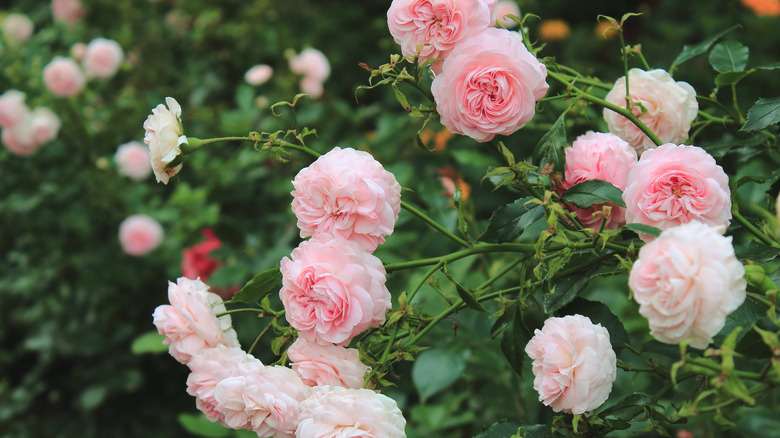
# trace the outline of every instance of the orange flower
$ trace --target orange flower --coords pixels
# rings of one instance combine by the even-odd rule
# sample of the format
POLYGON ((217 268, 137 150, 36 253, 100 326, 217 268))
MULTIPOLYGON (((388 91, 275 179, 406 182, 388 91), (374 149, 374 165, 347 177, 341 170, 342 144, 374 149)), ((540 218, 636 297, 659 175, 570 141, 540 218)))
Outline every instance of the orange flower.
POLYGON ((610 27, 613 27, 612 23, 605 20, 598 23, 595 28, 595 33, 600 37, 606 39, 610 39, 615 37, 618 33, 614 28, 610 29, 610 27))
POLYGON ((767 15, 768 16, 780 16, 780 0, 742 0, 742 4, 753 11, 756 15, 761 16, 767 15))
POLYGON ((420 138, 424 144, 428 144, 432 139, 434 149, 438 152, 443 151, 446 147, 448 141, 454 134, 445 128, 442 128, 442 130, 434 133, 434 131, 430 129, 426 129, 420 133, 420 138))
POLYGON ((442 195, 450 197, 453 197, 457 189, 461 191, 461 198, 464 202, 468 199, 471 190, 470 185, 463 181, 457 173, 452 167, 448 166, 449 167, 437 169, 436 171, 440 176, 439 178, 444 188, 442 195))
POLYGON ((552 20, 543 20, 538 29, 539 38, 544 41, 560 41, 566 39, 570 33, 570 27, 566 21, 558 19, 554 19, 552 20))

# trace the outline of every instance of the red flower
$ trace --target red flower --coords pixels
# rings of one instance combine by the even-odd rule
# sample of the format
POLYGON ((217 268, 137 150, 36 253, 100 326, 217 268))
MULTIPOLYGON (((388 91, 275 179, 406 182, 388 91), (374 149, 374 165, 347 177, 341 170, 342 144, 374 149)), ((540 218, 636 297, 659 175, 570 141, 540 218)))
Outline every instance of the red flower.
POLYGON ((199 278, 205 283, 208 279, 216 270, 220 266, 220 262, 209 257, 209 253, 218 248, 222 245, 221 241, 215 236, 212 230, 207 228, 202 230, 202 234, 206 239, 206 241, 196 244, 189 248, 184 250, 182 254, 183 258, 181 265, 183 276, 193 280, 199 278))

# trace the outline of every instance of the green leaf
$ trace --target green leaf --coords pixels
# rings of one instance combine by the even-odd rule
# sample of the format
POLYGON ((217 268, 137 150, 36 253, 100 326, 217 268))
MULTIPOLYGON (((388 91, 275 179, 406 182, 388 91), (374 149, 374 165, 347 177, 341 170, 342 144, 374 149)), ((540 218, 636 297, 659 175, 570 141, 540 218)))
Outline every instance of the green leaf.
POLYGON ((740 81, 745 77, 751 74, 757 70, 755 69, 751 69, 746 71, 732 71, 719 73, 716 77, 714 82, 717 87, 730 86, 728 85, 736 84, 740 81))
POLYGON ((609 417, 609 416, 628 421, 644 411, 643 409, 637 409, 635 408, 650 407, 660 407, 661 405, 654 401, 650 395, 643 393, 632 393, 600 413, 598 414, 602 418, 609 417))
POLYGON ((772 98, 759 98, 753 106, 748 111, 747 122, 739 129, 742 131, 754 131, 761 130, 767 127, 780 122, 780 97, 772 98))
POLYGON ((455 285, 457 293, 467 307, 471 308, 480 312, 486 312, 488 311, 483 305, 479 303, 473 295, 471 291, 467 290, 458 282, 451 276, 449 272, 446 263, 443 267, 443 272, 448 279, 455 285))
POLYGON ((534 151, 533 156, 533 163, 539 165, 545 162, 553 165, 554 171, 562 173, 565 171, 565 147, 567 140, 566 135, 564 114, 562 113, 547 133, 541 138, 534 151))
POLYGON ((720 73, 729 72, 740 72, 744 70, 747 64, 749 53, 749 48, 737 41, 727 41, 716 44, 710 53, 709 61, 713 68, 720 73))
POLYGON ((237 302, 248 303, 254 302, 259 300, 278 288, 282 278, 279 268, 273 268, 258 274, 248 282, 244 286, 241 290, 239 290, 229 302, 233 303, 237 302))
POLYGON ((507 438, 515 436, 523 438, 551 438, 551 430, 550 426, 542 424, 534 425, 522 425, 509 421, 504 420, 494 423, 485 430, 473 438, 507 438))
POLYGON ((134 339, 131 345, 131 351, 133 354, 156 353, 160 353, 167 352, 169 347, 161 342, 166 337, 160 334, 156 331, 150 331, 134 339))
POLYGON ((523 365, 526 355, 524 349, 531 337, 531 332, 526 327, 523 321, 519 302, 516 302, 505 309, 504 314, 496 321, 491 329, 491 337, 501 336, 500 344, 502 352, 509 363, 518 375, 522 375, 523 365))
POLYGON ((734 247, 736 257, 741 260, 750 260, 756 263, 765 263, 774 259, 778 256, 778 249, 750 239, 747 243, 738 245, 734 247))
POLYGON ((756 302, 751 299, 746 299, 744 303, 732 313, 728 315, 724 326, 718 334, 713 337, 713 344, 717 346, 721 345, 728 335, 736 328, 740 327, 746 329, 740 331, 735 338, 738 343, 744 335, 748 332, 748 328, 750 327, 763 317, 765 308, 762 304, 756 302))
POLYGON ((607 305, 597 301, 591 301, 579 297, 559 311, 560 315, 568 315, 577 314, 587 316, 595 324, 601 324, 610 333, 610 341, 616 354, 620 352, 626 345, 630 345, 630 339, 628 334, 622 323, 617 316, 612 313, 607 305))
POLYGON ((654 237, 658 237, 662 232, 659 228, 644 224, 636 223, 630 223, 632 224, 627 224, 622 228, 633 231, 637 233, 641 233, 649 235, 654 237))
POLYGON ((590 273, 596 269, 599 265, 594 265, 583 271, 562 278, 557 281, 554 288, 554 292, 544 296, 544 310, 546 314, 551 314, 569 303, 576 298, 579 293, 586 287, 590 279, 590 273))
POLYGON ((672 74, 676 67, 689 59, 707 52, 714 43, 723 36, 735 29, 741 27, 740 25, 736 25, 708 38, 700 43, 693 45, 684 45, 682 52, 675 58, 669 70, 672 74))
POLYGON ((592 179, 581 182, 575 185, 570 188, 562 195, 562 199, 575 205, 580 208, 589 208, 594 205, 610 203, 620 207, 627 207, 622 198, 622 191, 610 183, 606 181, 598 179, 592 179))
POLYGON ((423 402, 433 395, 446 388, 460 378, 471 355, 471 350, 458 345, 453 345, 446 347, 434 347, 419 354, 412 368, 412 380, 423 402))
POLYGON ((203 437, 226 437, 230 435, 231 431, 225 428, 219 424, 210 422, 203 414, 197 414, 180 413, 177 418, 180 424, 183 428, 192 434, 203 437))
POLYGON ((538 220, 544 217, 544 208, 539 204, 531 201, 536 198, 530 197, 526 197, 517 200, 512 203, 500 207, 494 211, 489 220, 487 230, 479 239, 486 242, 501 243, 512 241, 521 235, 526 228, 538 220))

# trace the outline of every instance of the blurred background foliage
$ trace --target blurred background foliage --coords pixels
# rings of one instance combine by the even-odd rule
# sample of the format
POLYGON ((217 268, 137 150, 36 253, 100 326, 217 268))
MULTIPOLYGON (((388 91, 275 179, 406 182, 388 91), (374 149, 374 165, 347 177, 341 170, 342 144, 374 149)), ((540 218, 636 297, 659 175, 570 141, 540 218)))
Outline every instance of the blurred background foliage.
MULTIPOLYGON (((375 68, 399 51, 385 25, 389 0, 338 1, 270 0, 82 0, 87 13, 75 27, 53 22, 47 0, 6 0, 0 3, 0 19, 8 12, 26 13, 35 23, 35 36, 21 46, 3 45, 0 54, 0 93, 15 88, 27 93, 28 106, 49 105, 64 121, 59 138, 28 158, 0 150, 0 390, 0 437, 188 436, 192 431, 219 436, 236 433, 202 426, 186 387, 187 369, 164 354, 133 354, 132 341, 153 329, 150 316, 155 307, 166 302, 166 281, 179 277, 182 250, 202 240, 201 229, 212 227, 224 246, 211 255, 222 263, 209 283, 224 288, 241 285, 257 273, 273 267, 300 242, 290 204, 291 179, 309 158, 294 155, 286 165, 244 143, 225 143, 189 157, 182 172, 166 186, 148 179, 138 184, 117 174, 112 158, 118 144, 143 138, 142 123, 152 108, 171 95, 180 101, 185 134, 203 138, 307 127, 317 129, 317 136, 306 138, 313 149, 323 152, 337 145, 368 150, 408 188, 403 199, 426 210, 435 219, 455 230, 458 212, 439 177, 446 176, 471 186, 465 210, 475 225, 470 233, 481 234, 494 207, 514 201, 511 191, 493 192, 491 184, 480 182, 488 166, 497 164, 492 152, 464 137, 450 136, 433 122, 423 132, 438 148, 433 153, 417 148, 414 140, 422 122, 406 115, 389 89, 355 90, 369 78, 359 61, 375 68), (120 72, 108 82, 90 81, 84 91, 71 99, 54 98, 42 85, 41 70, 56 55, 67 55, 71 45, 97 37, 116 39, 128 57, 120 72), (273 117, 268 105, 294 98, 299 80, 286 65, 290 55, 312 46, 326 54, 333 70, 321 98, 298 101, 294 120, 288 108, 279 106, 280 117, 273 117), (163 246, 145 257, 123 254, 116 235, 120 221, 134 213, 145 213, 160 221, 166 232, 163 246), (261 62, 274 67, 270 82, 253 88, 242 80, 245 70, 261 62)), ((609 82, 623 75, 617 39, 603 36, 596 16, 642 12, 625 27, 627 44, 638 44, 652 67, 667 68, 685 44, 693 44, 739 23, 725 38, 737 39, 750 48, 750 66, 777 62, 780 18, 759 17, 737 1, 683 2, 673 0, 613 1, 517 0, 523 12, 540 16, 527 22, 532 36, 546 41, 540 54, 609 82)), ((501 417, 525 424, 548 422, 552 412, 540 405, 527 374, 521 379, 503 357, 489 330, 496 320, 488 315, 465 312, 433 330, 424 344, 435 347, 396 369, 398 387, 387 390, 399 403, 407 419, 409 437, 472 436, 501 417)), ((453 249, 403 211, 395 232, 376 253, 385 263, 437 255, 453 249)), ((627 306, 625 277, 593 282, 584 296, 608 303, 636 339, 647 338, 646 327, 633 306, 627 306)), ((748 109, 758 97, 780 96, 777 71, 765 71, 740 84, 740 105, 748 109)), ((688 81, 703 95, 712 94, 715 74, 703 55, 680 66, 675 79, 688 81)), ((528 126, 506 141, 515 151, 530 151, 559 115, 543 110, 528 126)), ((776 416, 746 410, 733 436, 766 436, 766 430, 780 430, 776 416)), ((244 314, 233 319, 245 347, 266 322, 244 314)), ((436 294, 435 281, 418 295, 430 314, 445 306, 448 283, 436 294)), ((583 132, 567 132, 570 140, 588 129, 605 130, 600 112, 587 110, 574 122, 583 132)), ((490 275, 464 261, 452 266, 467 284, 479 284, 490 275)), ((621 373, 614 392, 624 394, 658 384, 621 373)), ((388 283, 394 294, 410 289, 421 272, 391 275, 388 283)), ((704 436, 718 431, 707 419, 687 427, 704 436)), ((746 196, 753 202, 768 200, 767 187, 755 185, 746 196)), ((701 134, 702 145, 723 136, 716 127, 701 134)), ((260 360, 274 362, 268 344, 256 348, 260 360)), ((748 159, 741 166, 764 169, 768 164, 748 159)), ((421 98, 408 89, 410 100, 421 98)))

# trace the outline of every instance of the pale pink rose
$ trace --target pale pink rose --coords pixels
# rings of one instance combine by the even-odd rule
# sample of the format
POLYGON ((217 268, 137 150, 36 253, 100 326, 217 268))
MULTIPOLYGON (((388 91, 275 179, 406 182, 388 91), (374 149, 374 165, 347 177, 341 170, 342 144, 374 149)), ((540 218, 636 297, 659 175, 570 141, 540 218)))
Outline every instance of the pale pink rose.
MULTIPOLYGON (((694 220, 698 220, 712 226, 728 226, 732 216, 728 177, 723 170, 707 152, 696 146, 665 144, 657 148, 649 150, 643 154, 635 167, 631 170, 623 197, 626 204, 626 222, 650 225, 664 230, 694 220)), ((650 235, 639 234, 641 238, 647 242, 653 239, 650 235)))
MULTIPOLYGON (((698 104, 696 98, 696 92, 690 84, 682 81, 675 82, 666 71, 659 69, 648 71, 635 68, 628 71, 630 97, 635 104, 631 108, 632 113, 636 116, 664 143, 682 143, 687 139, 691 124, 698 112, 698 104), (642 105, 647 112, 642 114, 642 105)), ((640 157, 646 150, 657 147, 653 141, 629 120, 615 112, 605 108, 602 112, 610 131, 625 140, 635 148, 640 157)), ((609 102, 622 108, 626 108, 625 76, 618 79, 605 99, 609 102)))
POLYGON ((308 94, 314 98, 318 98, 322 96, 324 92, 324 84, 319 80, 315 78, 311 77, 305 77, 301 79, 300 86, 301 92, 308 94))
POLYGON ((385 320, 385 313, 391 307, 390 294, 386 286, 386 272, 380 260, 355 243, 327 235, 320 235, 302 243, 292 251, 291 258, 283 258, 280 265, 283 278, 280 296, 286 310, 285 316, 291 326, 298 330, 300 336, 310 341, 322 343, 346 344, 354 337, 369 328, 381 325, 385 320))
POLYGON ((499 28, 488 28, 455 47, 443 63, 441 72, 433 81, 431 88, 443 125, 453 132, 469 136, 479 142, 488 142, 497 134, 510 135, 534 117, 536 101, 544 96, 548 88, 546 67, 535 58, 525 47, 518 33, 499 28))
POLYGON ((127 176, 136 181, 144 180, 152 171, 149 149, 138 141, 130 141, 119 146, 113 158, 117 164, 119 173, 123 175, 127 176))
POLYGON ((161 305, 156 308, 153 314, 154 323, 160 334, 165 335, 164 344, 169 345, 169 353, 180 362, 186 364, 205 349, 223 345, 227 347, 240 347, 236 333, 232 327, 232 322, 229 314, 217 317, 217 314, 225 312, 226 308, 221 298, 216 294, 209 291, 209 287, 199 280, 191 280, 184 277, 179 277, 176 284, 169 282, 168 295, 170 305, 161 305))
MULTIPOLYGON (((496 0, 393 0, 387 14, 389 30, 396 43, 400 45, 404 56, 417 56, 420 65, 429 59, 439 58, 446 59, 455 47, 466 42, 496 22, 496 0)), ((437 61, 432 67, 434 72, 439 73, 442 61, 437 61)))
POLYGON ((312 48, 307 48, 289 60, 289 67, 293 73, 317 80, 323 82, 329 77, 331 70, 330 63, 324 54, 319 50, 312 48))
POLYGON ((593 324, 589 318, 581 315, 570 315, 562 317, 553 317, 546 320, 542 329, 535 330, 534 336, 525 347, 525 351, 533 361, 534 387, 539 394, 539 399, 544 405, 552 407, 555 412, 563 412, 576 415, 592 412, 606 401, 612 388, 612 384, 616 378, 616 356, 610 343, 610 336, 607 330, 599 324, 593 324))
POLYGON ((512 15, 521 18, 519 7, 515 0, 499 0, 496 7, 496 16, 499 24, 504 27, 509 29, 517 26, 517 21, 505 16, 512 15))
POLYGON ((22 91, 11 89, 4 92, 0 97, 0 127, 9 128, 14 126, 19 123, 31 112, 25 103, 26 96, 22 91))
POLYGON ((58 97, 68 97, 73 96, 81 91, 85 83, 86 79, 84 74, 78 64, 71 58, 57 56, 43 68, 43 81, 48 90, 58 97))
POLYGON ((152 110, 152 114, 148 116, 143 125, 145 132, 144 142, 149 146, 151 163, 157 181, 167 184, 170 178, 175 175, 181 170, 182 164, 166 170, 166 166, 182 154, 181 145, 188 144, 187 137, 183 135, 183 130, 181 122, 181 108, 177 101, 170 97, 166 97, 167 106, 160 104, 152 110))
POLYGON ((87 45, 83 43, 77 43, 72 45, 70 51, 70 57, 78 61, 81 61, 85 55, 87 49, 87 45))
POLYGON ((124 251, 129 255, 140 256, 144 255, 154 250, 161 244, 164 234, 162 227, 155 219, 143 214, 137 214, 128 217, 121 222, 119 230, 119 240, 124 251))
MULTIPOLYGON (((578 137, 573 143, 571 147, 565 149, 566 158, 565 179, 558 187, 558 191, 562 194, 571 187, 579 183, 593 179, 598 179, 606 181, 625 191, 629 173, 637 163, 637 154, 629 144, 613 134, 605 133, 597 133, 592 131, 578 137)), ((587 209, 582 209, 572 206, 580 223, 587 228, 600 229, 603 217, 603 209, 606 205, 611 207, 611 212, 607 219, 605 229, 614 230, 625 224, 625 209, 610 203, 591 206, 587 209)))
POLYGON ((32 111, 30 123, 30 128, 32 132, 33 141, 41 145, 54 139, 57 137, 61 124, 60 118, 52 111, 47 107, 37 107, 32 111))
POLYGON ((307 398, 300 403, 299 425, 295 433, 296 438, 329 438, 352 437, 390 438, 405 438, 406 421, 394 400, 386 396, 368 389, 351 389, 327 386, 320 386, 311 389, 307 398))
POLYGON ((105 79, 112 77, 115 75, 124 59, 124 53, 118 43, 113 40, 102 38, 95 38, 87 45, 82 62, 83 67, 87 77, 95 77, 105 79))
POLYGON ((6 41, 11 45, 19 44, 29 39, 32 35, 34 28, 32 21, 25 15, 17 13, 9 13, 3 21, 2 26, 3 35, 6 41))
POLYGON ((187 364, 191 372, 187 380, 187 393, 196 397, 196 407, 203 412, 210 421, 214 422, 218 421, 225 424, 224 417, 217 409, 217 402, 214 396, 214 389, 219 382, 233 375, 236 368, 239 364, 249 364, 259 361, 237 347, 230 347, 220 344, 213 348, 207 348, 194 355, 187 364))
POLYGON ((51 9, 52 14, 55 21, 61 21, 66 23, 70 26, 73 26, 84 16, 85 12, 80 0, 52 0, 51 9))
POLYGON ((17 155, 22 156, 27 156, 32 154, 38 150, 42 144, 35 141, 33 135, 33 131, 30 122, 32 117, 28 116, 20 122, 13 126, 8 128, 3 128, 0 138, 8 150, 17 155))
POLYGON ((360 361, 359 350, 352 348, 347 348, 330 344, 324 345, 308 341, 303 338, 298 338, 287 350, 288 357, 292 363, 292 368, 301 378, 304 383, 309 386, 337 386, 357 389, 363 386, 365 374, 371 369, 360 361))
POLYGON ((267 82, 271 78, 273 74, 273 70, 271 66, 264 64, 252 66, 244 75, 244 80, 249 84, 255 86, 261 85, 267 82))
POLYGON ((713 228, 696 220, 664 231, 660 236, 640 249, 638 259, 633 265, 629 279, 629 286, 633 292, 633 297, 640 305, 639 313, 648 319, 652 337, 661 342, 675 344, 685 339, 692 339, 689 345, 696 348, 705 349, 712 341, 712 337, 724 327, 726 317, 744 302, 746 295, 746 284, 743 265, 736 258, 730 237, 721 236, 726 227, 713 228))
POLYGON ((259 437, 292 438, 298 425, 299 405, 309 387, 303 384, 298 375, 289 368, 278 366, 259 366, 257 361, 253 364, 240 364, 234 371, 232 376, 219 382, 213 392, 217 405, 217 411, 224 415, 224 420, 227 426, 236 429, 249 429, 257 433, 259 437))
POLYGON ((293 197, 292 209, 296 216, 301 237, 315 236, 323 233, 332 234, 358 243, 372 253, 393 231, 400 209, 401 188, 393 174, 387 171, 369 153, 348 148, 343 149, 335 147, 298 173, 293 182, 294 189, 291 193, 293 197))

